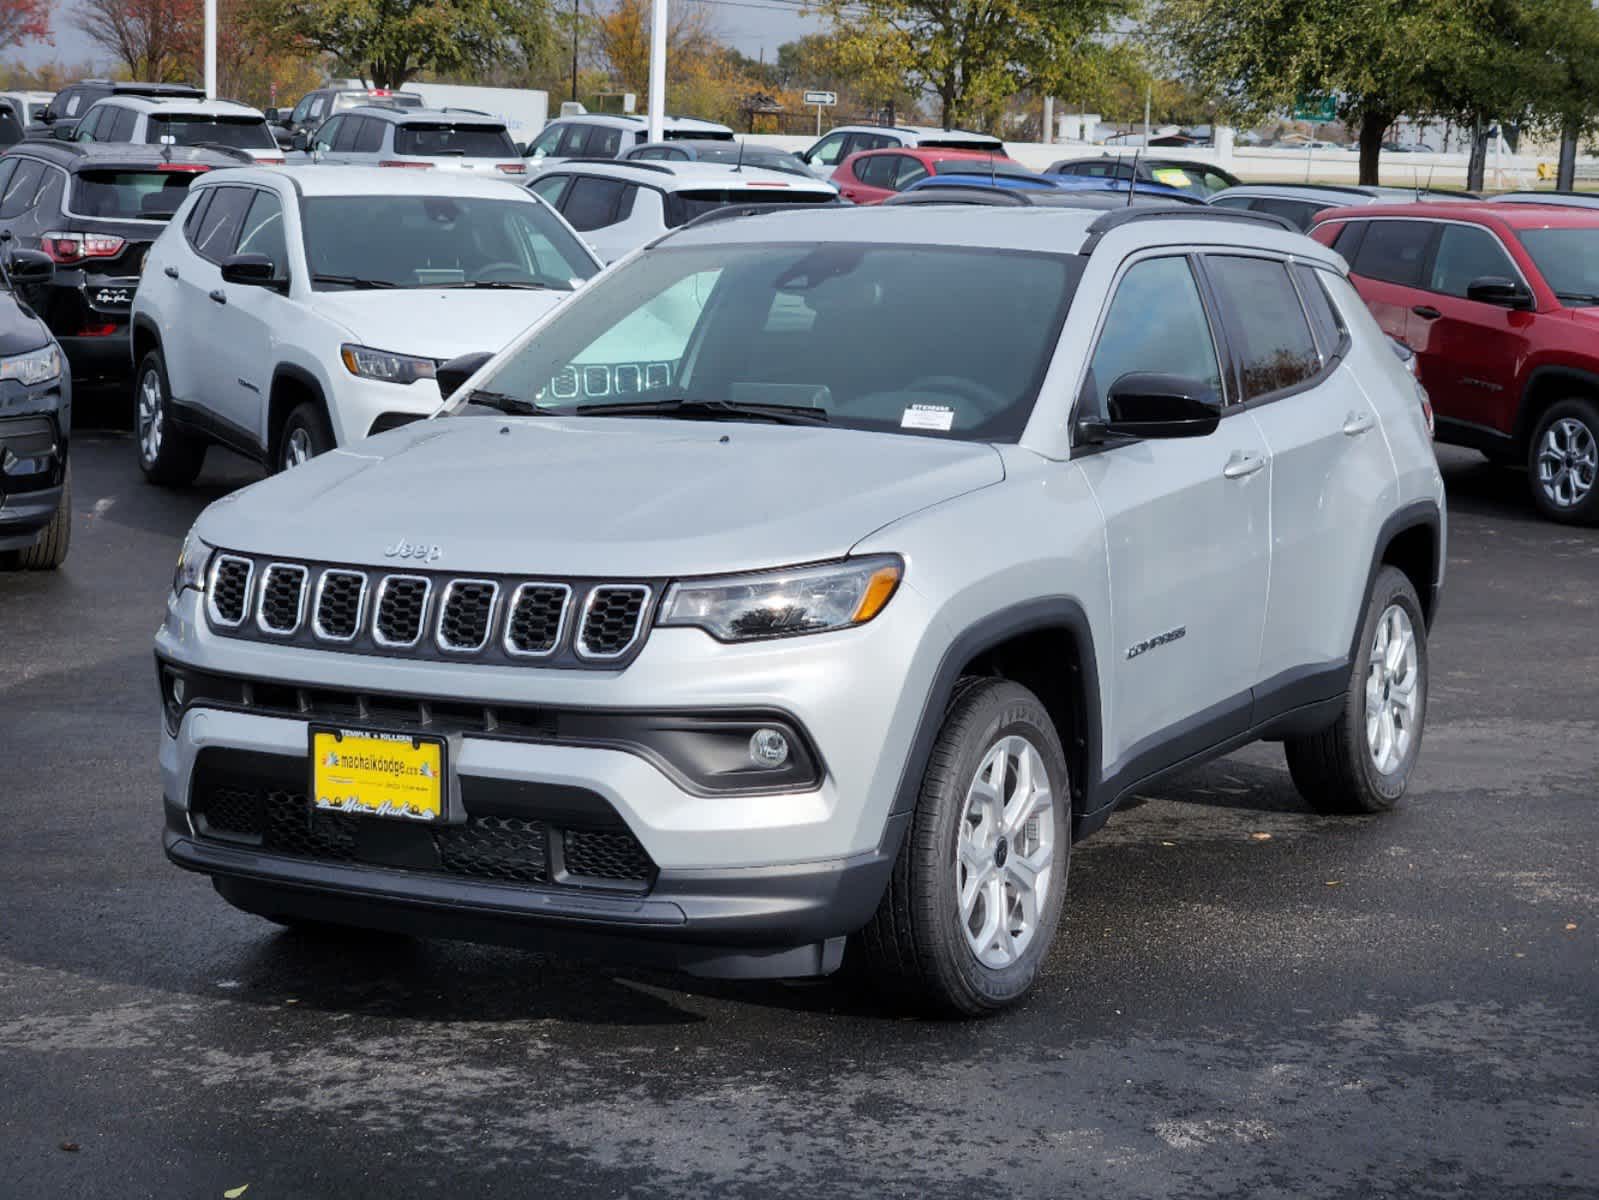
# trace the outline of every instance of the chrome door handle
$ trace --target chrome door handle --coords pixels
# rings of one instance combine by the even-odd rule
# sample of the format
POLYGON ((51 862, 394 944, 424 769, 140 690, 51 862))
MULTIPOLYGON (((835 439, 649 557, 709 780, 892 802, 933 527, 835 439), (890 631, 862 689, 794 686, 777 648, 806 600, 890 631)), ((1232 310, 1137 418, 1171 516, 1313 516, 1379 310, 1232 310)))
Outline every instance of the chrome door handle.
POLYGON ((1265 466, 1266 460, 1264 455, 1252 452, 1234 451, 1229 458, 1224 468, 1223 475, 1229 479, 1237 479, 1249 476, 1259 471, 1265 466))
POLYGON ((227 304, 227 297, 225 292, 221 289, 216 289, 209 292, 209 298, 214 302, 221 304, 227 304))
POLYGON ((176 267, 170 266, 164 267, 164 274, 168 277, 174 279, 179 278, 179 273, 176 267))
POLYGON ((1375 423, 1375 417, 1369 412, 1350 412, 1347 417, 1342 427, 1342 432, 1347 436, 1358 436, 1372 429, 1375 423))

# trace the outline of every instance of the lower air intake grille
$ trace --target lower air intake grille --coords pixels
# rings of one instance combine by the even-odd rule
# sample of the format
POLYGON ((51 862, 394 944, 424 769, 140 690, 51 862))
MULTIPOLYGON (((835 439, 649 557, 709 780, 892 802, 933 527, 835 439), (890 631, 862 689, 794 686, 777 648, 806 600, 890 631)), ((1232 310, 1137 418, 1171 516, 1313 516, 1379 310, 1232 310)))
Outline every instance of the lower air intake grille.
POLYGON ((625 654, 638 636, 640 626, 650 595, 650 589, 644 585, 599 586, 590 593, 579 638, 579 651, 582 656, 593 659, 617 658, 625 654))
POLYGON ((254 566, 250 560, 233 556, 223 555, 218 558, 213 570, 209 599, 212 620, 221 625, 236 626, 242 623, 246 614, 254 566))
POLYGON ((513 597, 506 635, 506 647, 512 654, 528 656, 547 655, 555 649, 559 641, 571 590, 563 584, 528 583, 519 586, 513 597))
POLYGON ((603 880, 650 881, 654 865, 641 845, 629 832, 621 831, 566 830, 563 834, 564 861, 567 873, 574 876, 603 880))
POLYGON ((541 821, 509 816, 469 817, 464 826, 435 830, 434 834, 445 870, 453 873, 511 882, 542 883, 549 877, 546 826, 541 821))
POLYGON ((378 610, 375 623, 375 639, 380 646, 411 646, 419 640, 430 588, 428 579, 417 576, 387 576, 379 587, 378 610))
POLYGON ((304 566, 274 563, 267 566, 263 573, 257 617, 261 629, 265 632, 282 635, 292 634, 298 629, 303 618, 304 592, 308 573, 304 566))
POLYGON ((320 580, 313 624, 315 634, 324 640, 351 641, 359 631, 365 597, 366 577, 363 573, 330 569, 324 572, 320 580))
POLYGON ((442 649, 460 652, 476 652, 486 644, 499 586, 489 580, 453 580, 445 587, 437 636, 438 644, 442 649))

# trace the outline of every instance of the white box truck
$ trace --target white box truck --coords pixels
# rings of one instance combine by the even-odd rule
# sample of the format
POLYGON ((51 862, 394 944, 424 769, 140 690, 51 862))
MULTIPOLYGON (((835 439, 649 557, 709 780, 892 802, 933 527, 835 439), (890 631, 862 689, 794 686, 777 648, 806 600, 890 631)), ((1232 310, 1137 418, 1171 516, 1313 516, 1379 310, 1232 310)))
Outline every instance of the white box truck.
POLYGON ((418 95, 426 107, 433 109, 457 108, 470 110, 503 119, 513 141, 521 148, 541 131, 548 118, 548 94, 540 90, 410 82, 403 85, 401 91, 418 95))

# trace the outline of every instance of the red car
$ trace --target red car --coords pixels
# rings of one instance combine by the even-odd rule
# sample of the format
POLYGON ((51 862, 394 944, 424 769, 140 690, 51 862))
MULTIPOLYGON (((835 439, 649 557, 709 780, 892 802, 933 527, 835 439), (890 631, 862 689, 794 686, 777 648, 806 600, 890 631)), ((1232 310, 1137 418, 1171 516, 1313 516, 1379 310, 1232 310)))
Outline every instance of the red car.
POLYGON ((877 204, 930 174, 1018 175, 1036 179, 1037 175, 1004 156, 977 151, 942 148, 899 147, 859 152, 845 159, 830 177, 846 199, 862 205, 877 204))
POLYGON ((1351 266, 1351 280, 1383 329, 1416 351, 1420 376, 1436 411, 1437 439, 1479 449, 1493 461, 1527 465, 1534 502, 1547 517, 1573 523, 1599 523, 1599 212, 1534 204, 1453 204, 1415 203, 1332 210, 1319 216, 1309 235, 1339 251, 1351 266))

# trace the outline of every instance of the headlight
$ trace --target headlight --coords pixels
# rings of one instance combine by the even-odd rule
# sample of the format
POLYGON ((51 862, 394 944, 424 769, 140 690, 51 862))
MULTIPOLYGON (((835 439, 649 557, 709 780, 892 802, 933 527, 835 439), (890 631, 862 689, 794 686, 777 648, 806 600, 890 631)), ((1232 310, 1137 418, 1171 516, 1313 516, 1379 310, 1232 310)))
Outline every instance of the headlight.
POLYGON ((14 379, 26 385, 35 385, 58 377, 61 373, 61 356, 58 347, 52 344, 38 350, 18 355, 0 358, 0 379, 14 379))
POLYGON ((180 596, 183 590, 190 588, 200 591, 204 591, 206 570, 213 549, 194 535, 192 529, 186 537, 175 568, 172 586, 174 596, 180 596))
POLYGON ((658 625, 698 627, 727 643, 835 630, 865 623, 881 612, 893 595, 904 572, 901 560, 893 556, 875 556, 828 564, 743 575, 686 580, 673 584, 665 596, 658 625))
POLYGON ((353 375, 400 384, 409 384, 421 379, 435 378, 436 364, 432 359, 405 355, 352 344, 346 344, 341 347, 341 356, 345 366, 353 375))

